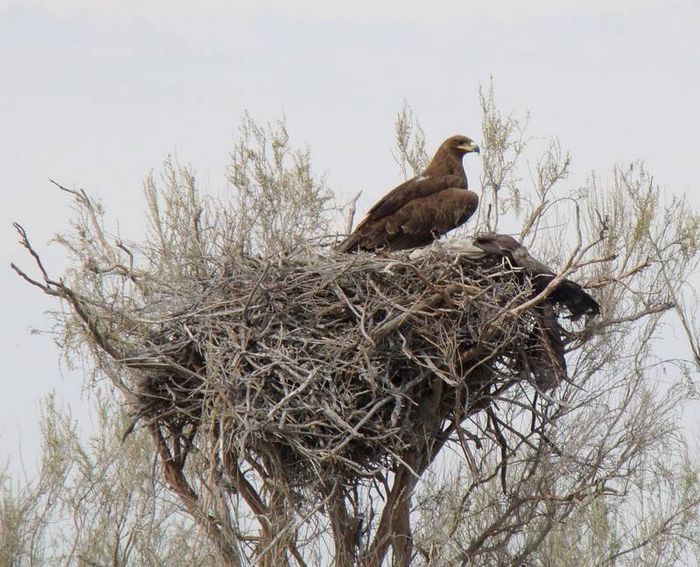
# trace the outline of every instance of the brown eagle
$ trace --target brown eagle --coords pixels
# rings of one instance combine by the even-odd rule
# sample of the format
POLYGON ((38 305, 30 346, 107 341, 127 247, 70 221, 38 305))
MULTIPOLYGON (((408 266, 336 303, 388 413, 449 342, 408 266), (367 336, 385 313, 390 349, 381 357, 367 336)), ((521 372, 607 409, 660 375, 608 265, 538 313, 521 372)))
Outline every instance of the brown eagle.
POLYGON ((336 249, 341 252, 353 252, 358 250, 375 251, 380 249, 399 250, 424 246, 467 221, 477 209, 479 199, 476 194, 468 189, 467 179, 462 162, 463 155, 472 152, 480 153, 479 146, 466 136, 457 135, 447 139, 439 148, 429 165, 420 175, 401 184, 386 195, 370 209, 365 218, 356 228, 336 249))
MULTIPOLYGON (((555 277, 555 273, 548 267, 530 255, 527 249, 519 242, 511 236, 500 234, 482 234, 473 240, 474 245, 488 254, 507 258, 512 265, 524 269, 531 277, 535 293, 540 294, 555 277)), ((565 278, 550 294, 551 299, 566 306, 575 321, 584 315, 595 316, 601 312, 598 303, 575 282, 565 278)))
MULTIPOLYGON (((544 391, 554 387, 567 378, 567 370, 565 356, 564 330, 559 323, 553 304, 562 304, 569 310, 572 319, 576 320, 585 315, 593 317, 600 313, 599 304, 578 283, 565 278, 551 292, 548 299, 532 310, 533 321, 531 331, 525 342, 525 347, 519 354, 517 362, 520 368, 532 374, 536 385, 544 391)), ((512 266, 523 269, 529 277, 535 294, 541 293, 555 277, 555 273, 548 267, 533 257, 523 245, 511 236, 499 234, 487 234, 479 236, 473 240, 473 245, 489 255, 508 259, 512 266)))

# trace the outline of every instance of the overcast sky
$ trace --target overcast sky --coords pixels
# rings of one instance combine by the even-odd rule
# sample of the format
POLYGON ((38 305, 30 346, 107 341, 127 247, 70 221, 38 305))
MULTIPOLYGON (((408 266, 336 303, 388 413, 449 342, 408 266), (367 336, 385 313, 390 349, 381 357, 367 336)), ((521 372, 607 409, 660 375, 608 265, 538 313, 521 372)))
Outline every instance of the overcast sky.
POLYGON ((64 269, 60 248, 47 246, 51 235, 66 228, 70 212, 69 200, 46 182, 49 177, 97 195, 126 234, 140 226, 143 206, 141 182, 171 152, 194 167, 203 190, 223 191, 226 158, 240 117, 246 109, 261 123, 285 115, 294 142, 310 145, 315 165, 341 196, 364 190, 359 213, 400 179, 391 155, 394 116, 407 99, 422 122, 431 151, 445 137, 460 132, 479 139, 478 88, 493 76, 501 108, 531 114, 531 134, 558 137, 574 157, 571 184, 580 183, 593 168, 605 177, 614 164, 644 159, 660 184, 678 193, 687 192, 696 205, 697 137, 700 127, 700 2, 693 0, 471 2, 293 1, 201 2, 60 0, 52 2, 0 0, 0 148, 5 204, 1 209, 0 338, 2 394, 0 398, 0 457, 15 458, 20 437, 30 463, 37 451, 39 400, 54 389, 60 401, 80 406, 81 374, 60 369, 57 351, 48 335, 30 335, 30 328, 49 329, 45 310, 57 307, 9 271, 10 261, 30 267, 9 223, 22 221, 53 272, 64 269))

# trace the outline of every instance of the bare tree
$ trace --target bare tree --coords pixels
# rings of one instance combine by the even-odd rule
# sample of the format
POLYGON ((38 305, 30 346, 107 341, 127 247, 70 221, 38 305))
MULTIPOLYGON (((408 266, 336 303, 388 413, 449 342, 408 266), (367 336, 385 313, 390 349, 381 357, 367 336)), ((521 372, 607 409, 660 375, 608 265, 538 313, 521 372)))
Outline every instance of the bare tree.
MULTIPOLYGON (((150 229, 145 241, 129 243, 110 237, 100 207, 82 191, 65 188, 77 205, 76 230, 60 239, 72 255, 74 270, 61 280, 49 276, 23 228, 18 226, 22 243, 33 256, 39 276, 14 267, 23 278, 69 306, 58 318, 65 347, 81 353, 123 393, 134 416, 127 430, 149 431, 161 477, 226 564, 354 564, 543 564, 670 562, 696 550, 700 492, 678 423, 679 406, 693 394, 690 381, 699 352, 693 298, 688 282, 698 263, 699 221, 683 199, 665 198, 641 163, 616 170, 612 186, 601 189, 593 178, 583 187, 563 192, 571 158, 554 139, 539 158, 529 158, 525 125, 513 115, 503 118, 490 90, 482 92, 483 142, 482 208, 478 230, 511 230, 557 273, 540 293, 531 278, 506 261, 474 260, 461 240, 414 254, 340 256, 318 244, 328 241, 330 194, 312 174, 308 151, 292 151, 284 126, 260 128, 246 116, 230 169, 233 197, 227 202, 199 196, 192 173, 167 161, 161 183, 150 177, 146 184, 150 229), (568 373, 555 391, 538 381, 531 346, 538 329, 537 310, 564 279, 574 277, 593 293, 601 306, 601 317, 576 321, 563 318, 568 373), (663 330, 672 315, 679 321, 694 359, 666 355, 663 330), (525 156, 534 164, 526 184, 525 156)), ((421 167, 425 141, 408 107, 397 119, 398 161, 404 171, 421 167)))

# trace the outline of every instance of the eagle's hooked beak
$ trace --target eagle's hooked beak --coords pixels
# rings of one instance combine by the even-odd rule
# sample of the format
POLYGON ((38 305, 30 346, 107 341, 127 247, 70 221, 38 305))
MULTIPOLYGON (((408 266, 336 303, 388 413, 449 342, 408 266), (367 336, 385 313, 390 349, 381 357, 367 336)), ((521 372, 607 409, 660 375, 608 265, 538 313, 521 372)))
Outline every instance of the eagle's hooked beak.
POLYGON ((474 142, 469 142, 471 143, 461 145, 460 144, 459 149, 463 150, 465 153, 469 153, 474 152, 480 154, 480 147, 474 142))

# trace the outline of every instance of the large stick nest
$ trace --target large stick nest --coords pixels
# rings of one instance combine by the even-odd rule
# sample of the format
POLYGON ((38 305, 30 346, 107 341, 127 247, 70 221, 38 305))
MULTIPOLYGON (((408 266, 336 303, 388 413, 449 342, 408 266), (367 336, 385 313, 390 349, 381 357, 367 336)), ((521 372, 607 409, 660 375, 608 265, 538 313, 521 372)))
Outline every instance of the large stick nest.
POLYGON ((139 418, 177 437, 187 430, 204 432, 209 443, 236 459, 251 457, 295 487, 329 477, 351 486, 401 461, 426 443, 426 435, 446 439, 463 420, 488 405, 493 395, 518 382, 530 381, 534 387, 552 388, 565 372, 552 355, 552 334, 542 324, 542 304, 532 303, 533 287, 527 274, 500 258, 483 254, 478 258, 435 247, 416 255, 340 255, 333 252, 262 259, 248 258, 230 262, 224 272, 203 282, 203 292, 187 304, 178 290, 173 291, 170 317, 164 318, 141 339, 146 348, 132 353, 124 363, 130 368, 132 400, 139 418))

